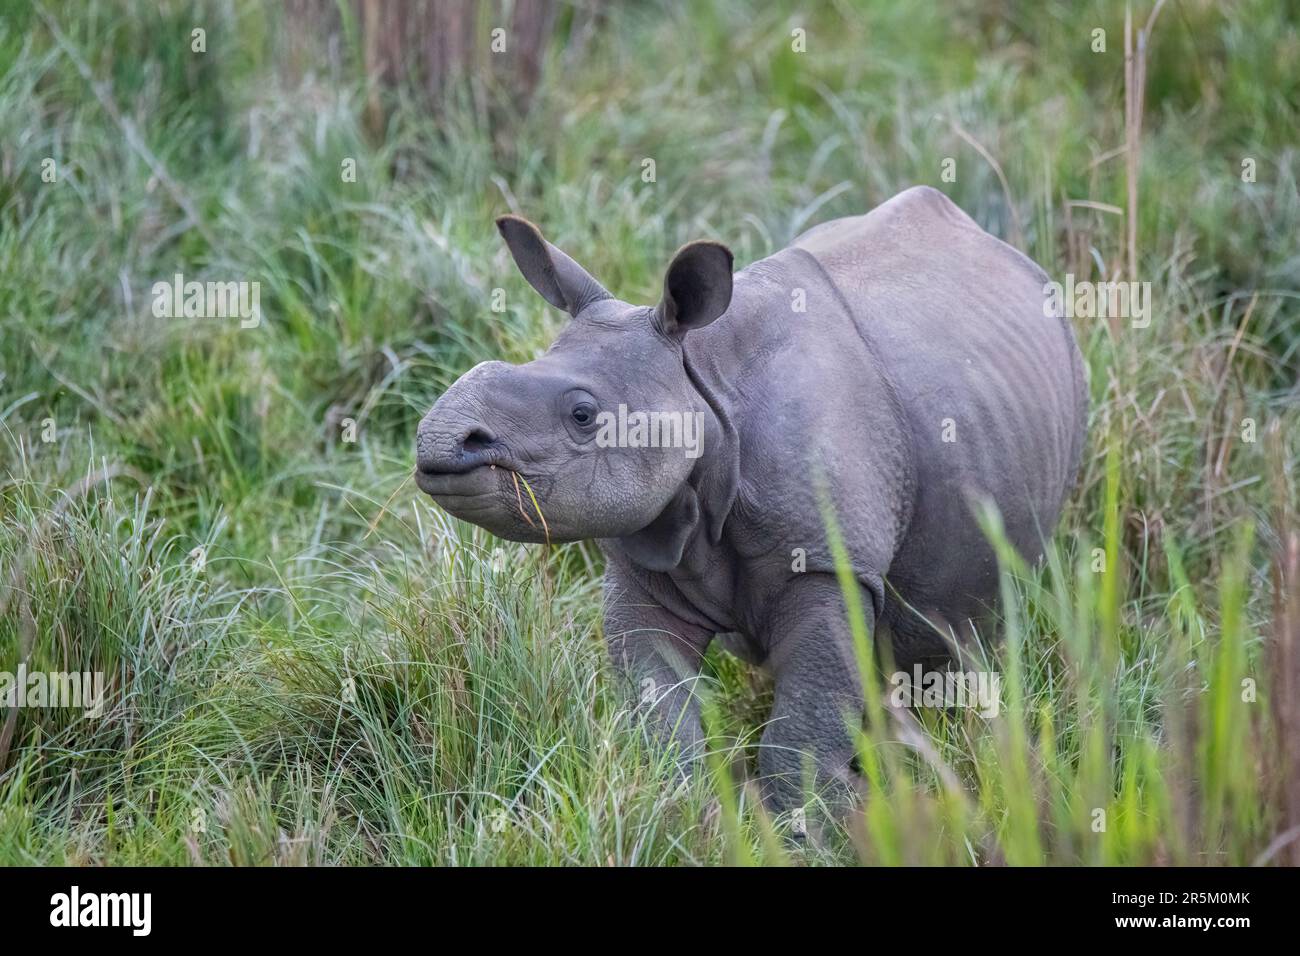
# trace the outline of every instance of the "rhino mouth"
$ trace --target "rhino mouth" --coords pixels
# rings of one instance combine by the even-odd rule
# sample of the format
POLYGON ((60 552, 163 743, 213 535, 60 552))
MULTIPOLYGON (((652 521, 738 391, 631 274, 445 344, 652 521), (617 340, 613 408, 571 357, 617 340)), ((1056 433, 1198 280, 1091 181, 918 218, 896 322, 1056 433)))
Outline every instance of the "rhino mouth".
POLYGON ((537 486, 520 471, 507 465, 483 462, 465 470, 438 472, 429 472, 416 469, 416 485, 441 507, 454 516, 516 540, 551 541, 551 532, 539 512, 542 507, 539 493, 537 506, 532 501, 537 486))
POLYGON ((457 495, 476 494, 474 489, 491 487, 499 478, 492 473, 498 471, 514 471, 513 462, 504 445, 479 429, 459 441, 455 450, 448 454, 425 454, 423 450, 418 454, 415 474, 417 485, 427 493, 436 496, 443 494, 457 495))
POLYGON ((513 470, 507 466, 489 462, 484 462, 448 471, 427 471, 416 468, 415 481, 420 490, 441 502, 442 499, 472 499, 502 492, 504 480, 508 483, 508 474, 513 470))

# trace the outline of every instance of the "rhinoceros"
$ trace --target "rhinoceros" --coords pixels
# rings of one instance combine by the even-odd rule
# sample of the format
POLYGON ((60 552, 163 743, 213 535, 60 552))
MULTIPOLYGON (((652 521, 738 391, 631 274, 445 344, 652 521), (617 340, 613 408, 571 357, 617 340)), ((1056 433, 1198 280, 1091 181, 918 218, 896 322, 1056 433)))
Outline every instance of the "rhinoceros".
POLYGON ((523 217, 503 216, 496 223, 521 273, 543 299, 572 318, 543 356, 519 366, 491 360, 471 368, 439 398, 418 426, 416 483, 446 511, 506 539, 528 542, 597 539, 604 556, 604 634, 616 669, 648 705, 659 734, 689 754, 701 745, 697 681, 706 650, 714 639, 772 672, 774 701, 757 760, 765 798, 777 811, 798 804, 809 785, 851 786, 855 776, 855 716, 861 720, 863 687, 827 528, 838 529, 869 625, 898 668, 937 667, 979 629, 998 595, 997 561, 976 514, 977 501, 996 506, 1007 540, 1029 561, 1039 557, 1078 472, 1085 432, 1087 393, 1080 355, 1069 321, 1045 303, 1046 273, 1027 257, 983 230, 942 193, 924 185, 906 190, 866 214, 827 221, 804 232, 786 248, 733 274, 733 255, 717 241, 694 241, 679 250, 668 267, 657 306, 621 302, 523 217))

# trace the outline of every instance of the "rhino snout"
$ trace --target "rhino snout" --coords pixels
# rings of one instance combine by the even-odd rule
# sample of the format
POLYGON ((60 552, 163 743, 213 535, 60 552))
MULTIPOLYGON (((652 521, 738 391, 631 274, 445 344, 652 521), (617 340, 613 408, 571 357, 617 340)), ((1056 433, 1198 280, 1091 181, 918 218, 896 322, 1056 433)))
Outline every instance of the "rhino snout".
POLYGON ((502 378, 512 367, 502 362, 484 362, 472 369, 455 382, 433 406, 420 423, 416 438, 416 463, 418 472, 428 475, 465 473, 486 464, 507 464, 504 443, 486 419, 487 404, 483 398, 501 385, 502 378))
POLYGON ((483 465, 502 463, 501 446, 489 429, 482 425, 472 424, 449 428, 426 420, 421 425, 417 434, 417 468, 423 474, 455 474, 467 472, 483 465))

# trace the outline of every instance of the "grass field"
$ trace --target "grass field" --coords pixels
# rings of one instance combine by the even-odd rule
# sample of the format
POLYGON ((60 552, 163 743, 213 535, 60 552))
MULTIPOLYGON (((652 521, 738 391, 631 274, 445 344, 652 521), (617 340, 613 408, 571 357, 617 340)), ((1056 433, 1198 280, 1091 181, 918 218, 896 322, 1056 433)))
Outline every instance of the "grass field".
POLYGON ((409 96, 394 102, 382 137, 367 134, 355 34, 304 57, 276 3, 0 2, 0 671, 103 671, 108 681, 106 712, 0 707, 0 863, 215 864, 1208 863, 1300 862, 1300 559, 1293 551, 1286 595, 1284 544, 1296 530, 1300 402, 1300 18, 1285 0, 1176 0, 1162 7, 1145 54, 1145 115, 1138 133, 1125 116, 1124 5, 1112 2, 617 4, 581 53, 556 49, 527 116, 467 98, 437 113, 409 96), (599 551, 590 543, 548 549, 499 541, 442 513, 410 483, 416 421, 449 383, 478 360, 532 358, 563 322, 518 276, 491 222, 501 212, 527 214, 623 299, 653 303, 672 250, 694 237, 728 242, 741 266, 775 251, 816 221, 864 211, 911 184, 930 183, 1056 275, 1150 281, 1151 325, 1074 320, 1091 378, 1090 434, 1079 483, 1041 569, 1005 560, 1003 641, 990 653, 1005 682, 1002 714, 870 711, 862 748, 872 788, 865 810, 818 840, 792 841, 738 782, 752 762, 770 690, 763 676, 718 650, 710 651, 711 770, 679 787, 671 761, 647 748, 605 666, 600 634, 599 551), (175 275, 260 282, 262 322, 154 317, 150 287, 175 275), (192 27, 206 28, 207 52, 191 52, 192 27))

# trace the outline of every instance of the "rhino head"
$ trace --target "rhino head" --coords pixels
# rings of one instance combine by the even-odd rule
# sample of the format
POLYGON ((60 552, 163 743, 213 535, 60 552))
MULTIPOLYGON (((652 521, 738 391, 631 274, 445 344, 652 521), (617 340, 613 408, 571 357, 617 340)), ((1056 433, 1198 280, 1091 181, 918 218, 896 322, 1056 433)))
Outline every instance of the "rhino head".
POLYGON ((616 299, 579 264, 545 240, 536 227, 522 218, 504 215, 496 224, 523 276, 545 300, 572 318, 544 355, 520 366, 492 360, 468 370, 440 397, 418 425, 416 484, 447 511, 506 539, 531 542, 630 537, 659 521, 673 526, 640 541, 650 564, 672 565, 680 557, 684 525, 699 519, 701 508, 694 492, 715 460, 708 443, 727 444, 728 428, 690 373, 682 345, 685 334, 713 322, 728 308, 732 293, 732 253, 720 243, 693 241, 677 252, 666 273, 661 301, 655 306, 637 306, 616 299))

